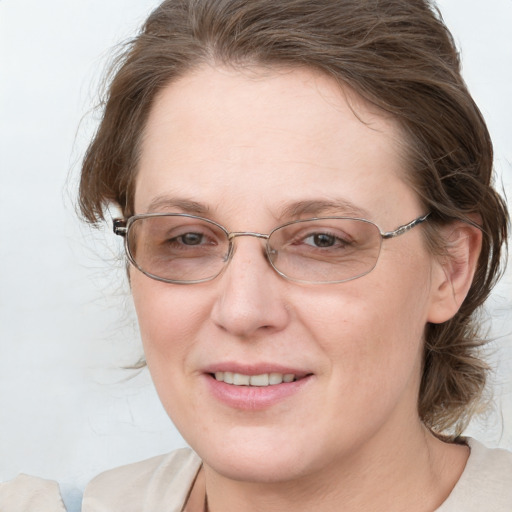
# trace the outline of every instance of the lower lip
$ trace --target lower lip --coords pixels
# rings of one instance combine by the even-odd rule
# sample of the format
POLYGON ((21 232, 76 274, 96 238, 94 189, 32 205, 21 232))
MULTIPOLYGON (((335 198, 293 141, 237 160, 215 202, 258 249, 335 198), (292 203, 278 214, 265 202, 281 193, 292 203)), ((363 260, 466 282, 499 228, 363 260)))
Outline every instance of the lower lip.
POLYGON ((310 375, 293 382, 261 387, 253 386, 239 386, 225 383, 221 381, 217 381, 212 375, 205 375, 210 390, 215 398, 232 408, 251 411, 255 411, 267 409, 280 402, 300 392, 312 380, 312 376, 310 375))

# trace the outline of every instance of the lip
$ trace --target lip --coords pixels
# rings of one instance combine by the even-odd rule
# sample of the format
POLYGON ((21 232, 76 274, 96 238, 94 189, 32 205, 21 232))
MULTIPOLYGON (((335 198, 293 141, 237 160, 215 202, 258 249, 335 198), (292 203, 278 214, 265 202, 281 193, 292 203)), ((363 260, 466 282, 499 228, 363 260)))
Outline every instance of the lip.
POLYGON ((226 362, 209 366, 203 370, 203 375, 210 394, 217 400, 231 408, 248 411, 259 411, 268 409, 277 404, 300 393, 312 381, 314 376, 311 372, 273 364, 250 364, 230 363, 226 362), (217 381, 214 376, 215 372, 230 372, 253 376, 270 373, 294 374, 298 380, 291 382, 263 387, 249 386, 238 386, 217 381))

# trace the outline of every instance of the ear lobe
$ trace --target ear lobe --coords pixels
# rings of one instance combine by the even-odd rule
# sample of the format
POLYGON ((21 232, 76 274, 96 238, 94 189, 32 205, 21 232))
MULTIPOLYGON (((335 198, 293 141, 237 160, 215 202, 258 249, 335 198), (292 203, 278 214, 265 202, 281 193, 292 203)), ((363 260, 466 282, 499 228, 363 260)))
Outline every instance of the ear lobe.
POLYGON ((432 277, 432 293, 428 321, 432 323, 442 323, 450 319, 457 313, 471 286, 476 269, 481 248, 482 236, 481 230, 472 225, 461 222, 457 222, 443 228, 443 237, 445 241, 445 255, 438 258, 435 264, 432 277))

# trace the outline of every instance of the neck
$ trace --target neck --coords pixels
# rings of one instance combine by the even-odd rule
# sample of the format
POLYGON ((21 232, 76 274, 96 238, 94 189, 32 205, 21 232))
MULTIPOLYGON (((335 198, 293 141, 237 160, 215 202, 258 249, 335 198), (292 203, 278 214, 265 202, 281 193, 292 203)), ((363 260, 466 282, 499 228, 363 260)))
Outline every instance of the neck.
POLYGON ((402 432, 393 443, 372 439, 365 446, 337 462, 291 480, 261 482, 244 482, 225 477, 205 464, 206 491, 208 498, 209 512, 237 512, 241 510, 248 512, 305 512, 313 510, 324 512, 352 512, 366 510, 377 512, 387 512, 391 510, 398 512, 423 512, 435 510, 447 498, 463 471, 469 451, 465 446, 447 444, 437 439, 419 424, 415 435, 405 437, 402 432))

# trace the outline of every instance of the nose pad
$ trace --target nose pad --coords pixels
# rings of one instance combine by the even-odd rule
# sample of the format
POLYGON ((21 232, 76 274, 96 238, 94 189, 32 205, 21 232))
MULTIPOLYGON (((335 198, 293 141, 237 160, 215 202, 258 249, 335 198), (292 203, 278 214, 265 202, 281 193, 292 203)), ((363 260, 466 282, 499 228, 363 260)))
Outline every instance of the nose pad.
POLYGON ((289 311, 282 292, 285 285, 284 281, 274 270, 269 261, 265 247, 261 243, 263 237, 258 237, 259 241, 246 239, 237 241, 236 246, 232 243, 231 249, 228 255, 229 261, 225 270, 219 280, 219 292, 212 310, 212 321, 222 329, 237 337, 246 338, 253 336, 258 332, 267 332, 278 331, 284 328, 289 320, 289 311))
POLYGON ((227 265, 230 261, 234 253, 235 248, 233 243, 230 239, 228 250, 223 258, 223 262, 227 265))

